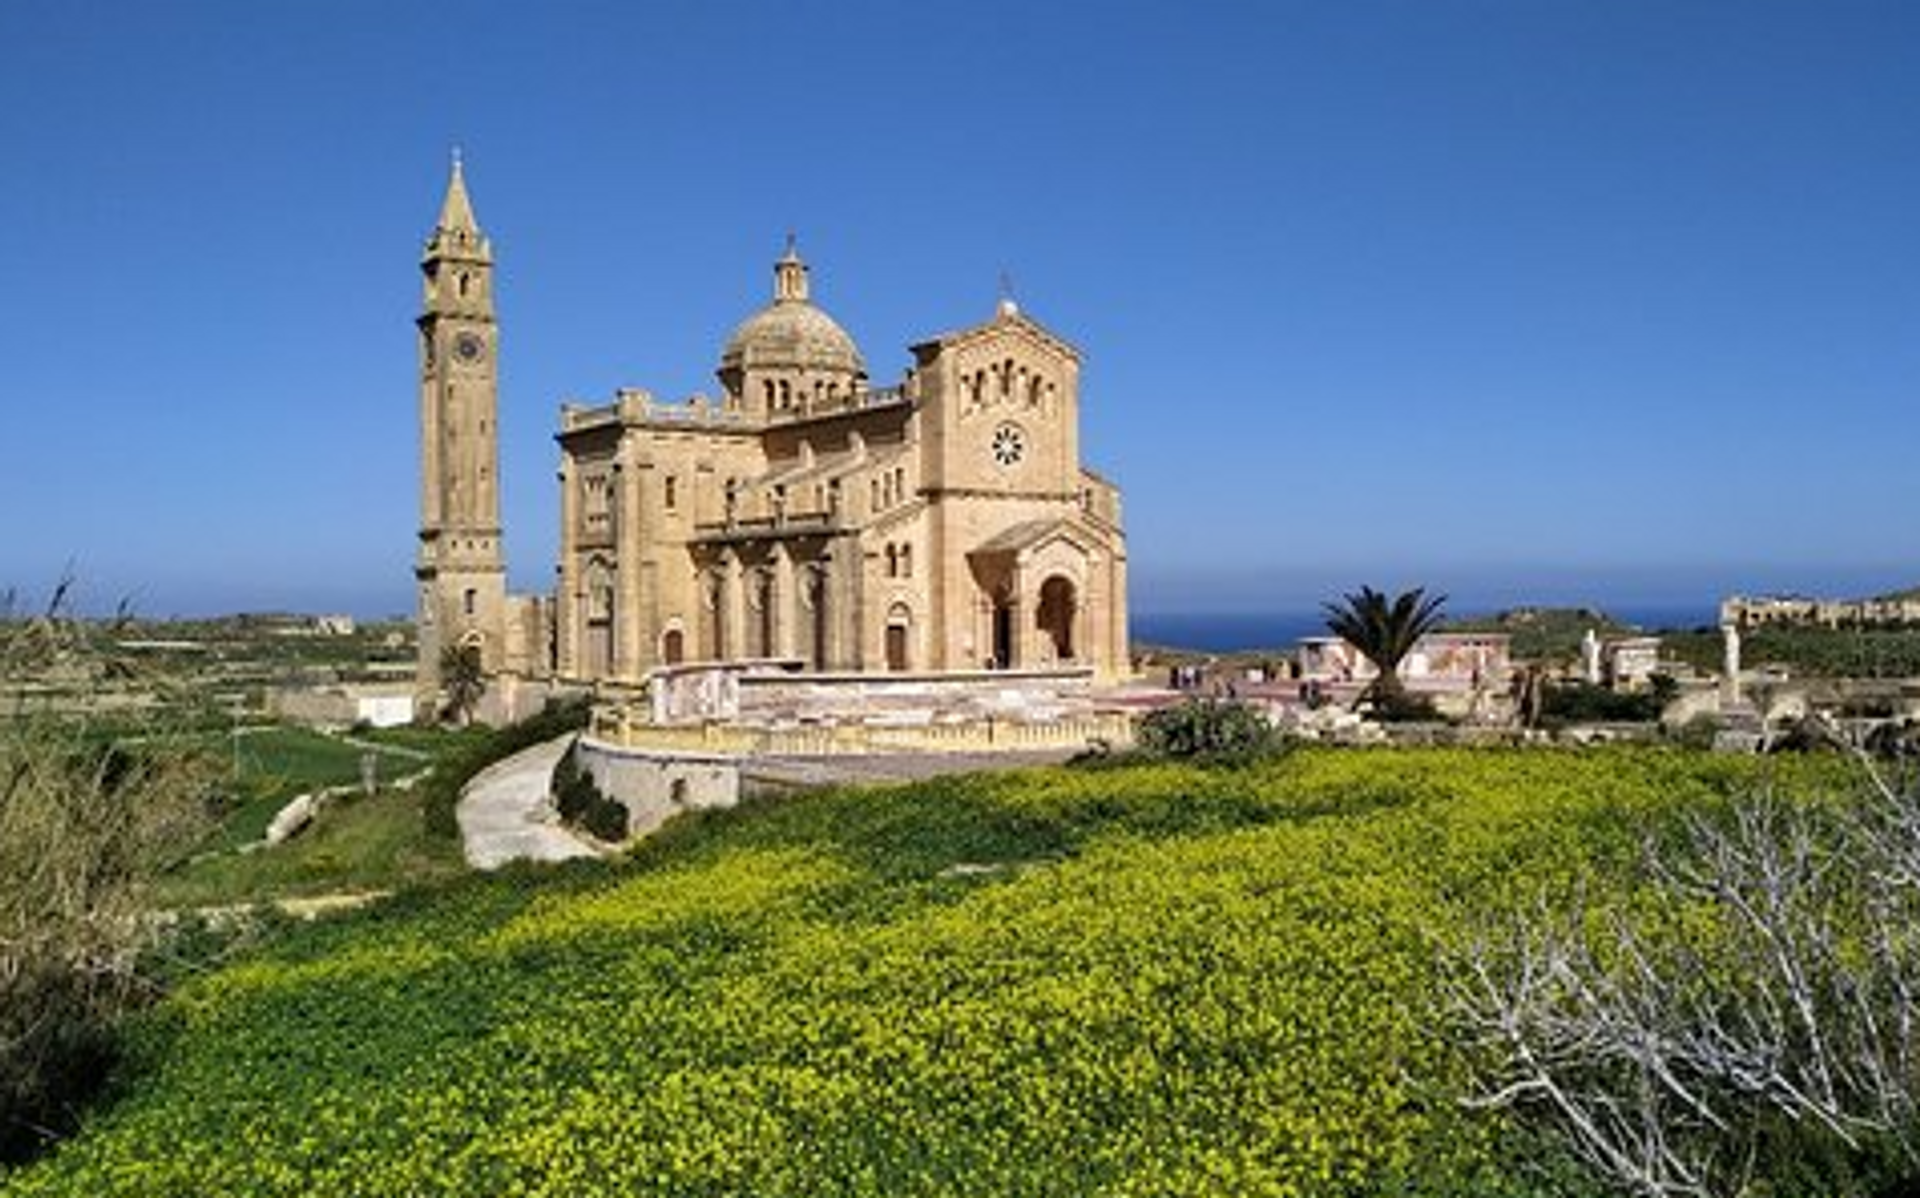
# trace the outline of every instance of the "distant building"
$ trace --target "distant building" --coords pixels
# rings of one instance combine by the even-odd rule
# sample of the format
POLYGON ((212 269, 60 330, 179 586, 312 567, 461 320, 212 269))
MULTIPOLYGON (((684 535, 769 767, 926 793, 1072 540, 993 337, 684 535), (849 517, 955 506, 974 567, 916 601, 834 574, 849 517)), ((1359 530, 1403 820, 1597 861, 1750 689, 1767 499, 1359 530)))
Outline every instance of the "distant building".
POLYGON ((1649 683, 1655 674, 1659 672, 1661 639, 1650 635, 1610 639, 1602 643, 1601 650, 1603 679, 1607 685, 1617 689, 1634 689, 1649 683))
MULTIPOLYGON (((1503 685, 1511 672, 1510 636, 1503 633, 1431 633, 1421 638, 1400 665, 1399 676, 1409 684, 1449 688, 1480 685, 1503 685)), ((1300 680, 1325 683, 1364 682, 1376 677, 1377 669, 1352 644, 1337 636, 1303 637, 1295 651, 1300 680)))
POLYGON ((1769 625, 1799 625, 1831 628, 1862 625, 1894 625, 1920 623, 1920 595, 1899 595, 1879 598, 1856 600, 1837 600, 1791 596, 1729 597, 1720 604, 1720 624, 1748 630, 1769 625))

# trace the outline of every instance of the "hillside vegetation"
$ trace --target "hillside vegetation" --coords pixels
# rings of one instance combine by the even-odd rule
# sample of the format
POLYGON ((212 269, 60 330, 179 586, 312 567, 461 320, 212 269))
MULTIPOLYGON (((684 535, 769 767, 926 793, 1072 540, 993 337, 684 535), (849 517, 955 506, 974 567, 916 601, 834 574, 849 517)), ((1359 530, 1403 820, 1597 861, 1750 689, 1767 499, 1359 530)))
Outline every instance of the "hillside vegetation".
MULTIPOLYGON (((625 862, 468 880, 292 934, 252 959, 189 983, 138 1025, 119 1097, 96 1110, 83 1134, 49 1158, 0 1180, 8 1194, 1468 1194, 1567 1194, 1581 1191, 1495 1114, 1460 1105, 1468 1068, 1430 1000, 1443 948, 1488 920, 1578 888, 1590 902, 1627 899, 1647 829, 1744 788, 1760 763, 1662 751, 1307 750, 1241 770, 1148 765, 964 777, 899 788, 820 793, 676 824, 625 862)), ((1773 765, 1815 789, 1827 765, 1773 765)))

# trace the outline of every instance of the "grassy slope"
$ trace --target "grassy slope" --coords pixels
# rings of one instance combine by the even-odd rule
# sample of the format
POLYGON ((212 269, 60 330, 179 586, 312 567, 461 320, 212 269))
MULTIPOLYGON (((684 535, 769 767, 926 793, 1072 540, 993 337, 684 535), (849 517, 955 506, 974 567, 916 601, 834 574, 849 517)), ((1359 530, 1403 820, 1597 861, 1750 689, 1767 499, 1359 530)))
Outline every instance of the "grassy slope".
POLYGON ((9 1194, 496 1193, 814 1194, 1055 1193, 1519 1193, 1494 1175, 1496 1125, 1450 1101, 1460 1066, 1425 1007, 1437 937, 1589 871, 1621 877, 1644 818, 1724 793, 1752 763, 1657 752, 1551 752, 1315 751, 1242 773, 1159 767, 1026 773, 808 796, 677 826, 626 864, 464 881, 295 935, 261 957, 190 985, 143 1025, 127 1093, 60 1155, 1 1183, 9 1194))
POLYGON ((379 890, 453 877, 465 869, 458 841, 426 835, 420 791, 388 789, 371 797, 349 796, 328 807, 319 820, 290 841, 272 849, 246 853, 227 851, 199 857, 162 879, 157 896, 163 905, 176 908, 204 907, 361 890, 379 890))

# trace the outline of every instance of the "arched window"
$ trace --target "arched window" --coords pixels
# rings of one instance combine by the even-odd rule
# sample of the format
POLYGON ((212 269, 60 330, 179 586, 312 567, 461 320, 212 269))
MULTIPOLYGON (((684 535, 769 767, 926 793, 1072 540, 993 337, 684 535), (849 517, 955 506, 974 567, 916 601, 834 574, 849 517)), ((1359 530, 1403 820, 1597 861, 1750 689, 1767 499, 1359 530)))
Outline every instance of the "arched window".
POLYGON ((900 577, 911 578, 913 574, 912 559, 912 548, 910 543, 902 543, 899 548, 900 577))

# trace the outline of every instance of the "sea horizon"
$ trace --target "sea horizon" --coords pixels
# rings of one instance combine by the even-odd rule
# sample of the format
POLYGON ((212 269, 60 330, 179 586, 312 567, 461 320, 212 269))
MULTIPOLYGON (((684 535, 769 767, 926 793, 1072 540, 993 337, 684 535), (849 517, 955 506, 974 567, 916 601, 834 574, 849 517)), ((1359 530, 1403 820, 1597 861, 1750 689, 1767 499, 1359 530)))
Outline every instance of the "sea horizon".
MULTIPOLYGON (((1135 644, 1216 653, 1290 649, 1305 637, 1326 635, 1325 615, 1318 611, 1293 610, 1268 612, 1166 612, 1135 613, 1130 619, 1130 637, 1135 644)), ((1690 629, 1715 625, 1718 617, 1717 605, 1709 603, 1688 604, 1588 606, 1615 620, 1649 632, 1690 629)), ((1455 618, 1475 618, 1495 611, 1455 613, 1455 618)))

